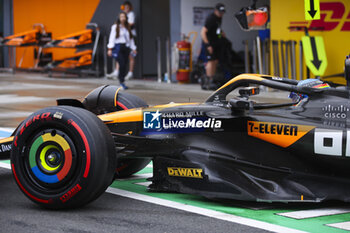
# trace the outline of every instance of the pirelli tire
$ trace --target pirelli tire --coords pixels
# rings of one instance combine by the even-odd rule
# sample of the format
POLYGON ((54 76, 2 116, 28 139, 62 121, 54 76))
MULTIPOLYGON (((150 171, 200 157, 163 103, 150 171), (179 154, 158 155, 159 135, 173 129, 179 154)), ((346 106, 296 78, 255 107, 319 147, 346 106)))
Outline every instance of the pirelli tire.
MULTIPOLYGON (((133 95, 133 94, 121 91, 119 87, 111 85, 105 85, 107 86, 102 86, 95 89, 88 94, 83 101, 85 108, 92 112, 96 114, 101 114, 124 110, 135 108, 144 107, 148 106, 146 102, 137 96, 133 95)), ((116 178, 122 178, 127 177, 143 169, 150 161, 150 159, 122 159, 117 159, 116 175, 115 173, 116 178)), ((136 129, 128 129, 131 131, 136 132, 136 129)))
POLYGON ((14 140, 12 145, 11 162, 12 171, 16 182, 23 193, 32 201, 46 208, 55 209, 63 209, 80 207, 94 200, 102 194, 113 180, 116 163, 114 142, 109 130, 102 121, 93 114, 85 109, 67 106, 60 106, 46 108, 34 113, 25 120, 20 126, 14 136, 14 140))

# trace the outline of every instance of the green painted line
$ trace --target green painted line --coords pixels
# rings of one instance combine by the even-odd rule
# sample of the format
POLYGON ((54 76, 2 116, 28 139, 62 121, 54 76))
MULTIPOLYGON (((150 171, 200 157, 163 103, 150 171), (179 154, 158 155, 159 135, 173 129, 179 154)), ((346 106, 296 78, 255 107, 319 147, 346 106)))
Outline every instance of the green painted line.
MULTIPOLYGON (((139 179, 135 180, 130 180, 116 181, 110 186, 112 187, 141 194, 172 201, 184 204, 203 208, 217 211, 228 214, 244 217, 269 223, 294 229, 310 232, 328 233, 329 232, 347 232, 347 231, 323 225, 326 224, 349 221, 350 217, 350 214, 342 214, 298 220, 276 215, 278 213, 287 212, 306 209, 299 206, 292 209, 288 206, 289 204, 282 205, 282 207, 271 209, 256 210, 240 207, 239 206, 239 202, 236 201, 236 205, 231 203, 225 203, 211 200, 195 195, 172 193, 162 193, 148 192, 146 187, 140 185, 136 185, 135 183, 146 182, 146 179, 139 179)), ((320 208, 314 205, 313 208, 309 206, 309 209, 320 208)))
POLYGON ((147 167, 142 170, 136 173, 136 174, 140 174, 153 173, 153 168, 147 167))
MULTIPOLYGON (((350 217, 350 213, 304 219, 293 219, 278 215, 278 213, 282 213, 300 210, 304 210, 322 208, 321 204, 315 204, 305 203, 305 205, 300 205, 296 206, 294 203, 288 204, 281 204, 277 207, 273 206, 273 209, 267 209, 257 210, 241 207, 241 204, 248 203, 239 201, 225 202, 213 201, 200 196, 187 194, 171 193, 164 193, 148 192, 145 186, 134 184, 137 183, 146 182, 146 179, 142 178, 143 179, 125 180, 117 180, 112 183, 111 187, 120 189, 140 194, 180 203, 193 206, 221 212, 247 218, 269 223, 298 230, 310 232, 325 233, 333 232, 336 233, 344 233, 349 231, 342 230, 324 225, 329 224, 349 221, 350 217)), ((152 168, 147 167, 137 173, 139 174, 152 173, 152 168)), ((10 160, 5 160, 0 162, 3 163, 10 164, 10 160)), ((263 205, 270 205, 267 203, 263 205)))
POLYGON ((0 162, 8 164, 10 164, 10 160, 4 160, 0 161, 0 162))

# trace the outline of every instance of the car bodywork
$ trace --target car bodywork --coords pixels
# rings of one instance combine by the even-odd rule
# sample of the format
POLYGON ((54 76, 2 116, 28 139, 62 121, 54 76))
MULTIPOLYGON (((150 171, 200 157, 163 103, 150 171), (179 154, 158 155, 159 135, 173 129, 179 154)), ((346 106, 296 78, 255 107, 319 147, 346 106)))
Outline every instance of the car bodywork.
MULTIPOLYGON (((349 116, 350 112, 349 91, 346 87, 339 88, 319 89, 297 86, 298 81, 262 75, 244 74, 236 77, 217 90, 203 103, 193 103, 171 104, 125 110, 97 115, 109 128, 115 142, 118 160, 150 158, 153 160, 153 172, 152 183, 149 187, 149 191, 160 191, 196 194, 211 198, 218 198, 261 201, 304 201, 315 202, 330 200, 350 201, 350 139, 349 116), (228 94, 240 87, 245 87, 250 85, 259 85, 284 91, 302 93, 309 96, 298 103, 285 103, 279 104, 255 103, 248 98, 252 93, 243 88, 240 96, 228 100, 228 94)), ((0 147, 8 149, 0 151, 0 158, 5 159, 9 157, 13 137, 0 140, 0 147)), ((115 94, 115 104, 118 104, 118 90, 115 94)), ((79 106, 72 101, 71 105, 79 106)))

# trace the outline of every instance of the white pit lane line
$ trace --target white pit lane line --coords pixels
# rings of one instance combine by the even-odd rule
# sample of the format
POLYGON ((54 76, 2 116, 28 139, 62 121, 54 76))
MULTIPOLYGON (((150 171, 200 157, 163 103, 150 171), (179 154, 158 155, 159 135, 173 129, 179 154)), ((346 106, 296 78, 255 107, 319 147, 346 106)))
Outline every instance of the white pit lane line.
POLYGON ((31 96, 20 96, 11 94, 9 95, 0 94, 0 104, 11 104, 18 103, 33 102, 42 101, 46 101, 50 98, 46 98, 31 96))
POLYGON ((141 179, 145 179, 149 178, 153 176, 153 173, 146 173, 142 174, 135 174, 127 178, 123 178, 117 179, 115 180, 134 180, 141 179))
POLYGON ((340 214, 349 213, 350 211, 350 209, 348 208, 340 208, 336 209, 332 208, 319 208, 321 209, 316 209, 306 210, 296 211, 283 213, 279 213, 276 215, 280 215, 282 216, 291 218, 296 219, 302 219, 318 217, 333 215, 340 214))
MULTIPOLYGON (((274 232, 303 233, 305 232, 286 227, 276 225, 260 221, 224 213, 216 211, 184 204, 172 201, 162 199, 140 194, 135 193, 128 191, 123 190, 109 187, 106 191, 108 193, 133 199, 141 201, 159 205, 184 211, 193 213, 201 215, 235 223, 274 232)), ((8 169, 12 169, 11 168, 10 164, 5 164, 7 163, 0 162, 0 167, 8 169)))
POLYGON ((145 182, 136 183, 134 184, 139 185, 147 187, 151 184, 153 183, 150 181, 145 182))
POLYGON ((117 195, 137 200, 159 205, 193 213, 222 220, 244 225, 256 228, 263 229, 268 231, 277 232, 299 233, 304 232, 286 227, 276 225, 260 221, 224 213, 216 211, 184 204, 172 201, 162 199, 140 194, 135 193, 128 191, 123 190, 109 187, 106 192, 117 195))
POLYGON ((325 224, 328 226, 344 230, 349 231, 350 231, 350 221, 346 222, 337 223, 329 224, 325 224))
POLYGON ((7 169, 11 169, 11 165, 0 161, 0 167, 3 168, 7 169))

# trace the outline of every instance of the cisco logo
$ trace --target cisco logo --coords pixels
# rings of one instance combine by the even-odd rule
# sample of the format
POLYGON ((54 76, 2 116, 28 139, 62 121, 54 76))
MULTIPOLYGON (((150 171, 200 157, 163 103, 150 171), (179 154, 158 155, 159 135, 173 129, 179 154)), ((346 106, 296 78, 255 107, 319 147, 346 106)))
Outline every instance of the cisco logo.
POLYGON ((324 117, 330 119, 347 119, 348 113, 349 111, 350 113, 350 108, 343 105, 338 106, 334 106, 329 104, 329 105, 326 106, 322 108, 322 110, 324 113, 324 117))

